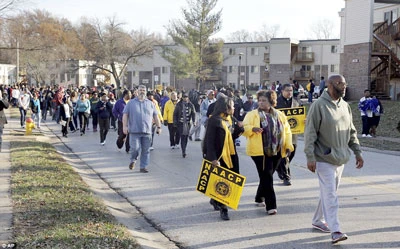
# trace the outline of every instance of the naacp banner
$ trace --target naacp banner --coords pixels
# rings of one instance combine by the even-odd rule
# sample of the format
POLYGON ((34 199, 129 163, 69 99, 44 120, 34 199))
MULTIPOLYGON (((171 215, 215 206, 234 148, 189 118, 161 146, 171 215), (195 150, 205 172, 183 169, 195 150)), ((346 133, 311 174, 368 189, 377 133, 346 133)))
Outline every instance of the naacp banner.
POLYGON ((245 182, 246 177, 236 173, 228 169, 218 166, 213 167, 209 161, 203 159, 202 165, 197 185, 197 191, 198 191, 236 210, 237 210, 240 199, 245 182))
POLYGON ((303 106, 301 107, 288 108, 278 109, 281 111, 286 115, 289 125, 290 125, 292 134, 300 134, 304 133, 306 116, 305 111, 305 107, 303 106))

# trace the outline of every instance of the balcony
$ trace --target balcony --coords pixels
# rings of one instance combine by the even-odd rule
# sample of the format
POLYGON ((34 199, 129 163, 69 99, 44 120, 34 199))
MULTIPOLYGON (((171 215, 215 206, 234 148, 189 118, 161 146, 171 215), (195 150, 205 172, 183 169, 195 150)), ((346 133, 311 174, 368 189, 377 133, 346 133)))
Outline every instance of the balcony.
POLYGON ((295 62, 314 62, 314 52, 298 52, 295 56, 295 62))
POLYGON ((262 80, 269 80, 269 79, 270 75, 269 77, 270 73, 268 71, 264 71, 262 75, 262 80))
POLYGON ((294 79, 297 80, 304 80, 302 81, 306 80, 313 79, 314 75, 314 71, 295 71, 294 75, 294 79))
POLYGON ((264 53, 264 61, 265 63, 269 63, 270 61, 270 54, 268 53, 264 53))

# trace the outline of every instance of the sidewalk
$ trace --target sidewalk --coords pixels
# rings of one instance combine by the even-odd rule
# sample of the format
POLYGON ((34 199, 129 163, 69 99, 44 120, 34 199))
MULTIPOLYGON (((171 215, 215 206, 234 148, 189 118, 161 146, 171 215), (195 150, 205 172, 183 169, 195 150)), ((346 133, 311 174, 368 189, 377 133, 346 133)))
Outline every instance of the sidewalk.
POLYGON ((3 145, 0 154, 0 211, 2 215, 0 217, 0 225, 1 229, 0 236, 0 246, 3 244, 12 243, 12 206, 10 190, 11 169, 10 146, 10 141, 20 139, 31 139, 44 140, 53 145, 56 149, 90 187, 94 194, 101 199, 111 213, 119 222, 127 227, 127 229, 137 241, 141 248, 146 249, 161 249, 178 248, 170 241, 149 222, 133 203, 131 203, 114 190, 87 164, 79 158, 79 156, 71 152, 70 148, 59 138, 61 131, 49 129, 51 127, 55 128, 54 121, 48 121, 49 123, 41 123, 41 130, 34 130, 33 133, 42 133, 46 136, 16 136, 12 133, 16 132, 22 135, 25 131, 20 127, 19 120, 10 118, 10 108, 6 112, 8 123, 5 127, 3 137, 3 145))
MULTIPOLYGON (((11 130, 8 123, 4 129, 2 146, 0 154, 0 214, 1 212, 0 221, 0 228, 1 226, 0 234, 0 245, 10 243, 10 239, 12 235, 12 207, 10 189, 10 183, 11 174, 10 170, 11 166, 10 149, 10 130, 11 130)), ((8 118, 9 116, 9 111, 6 111, 8 118)))

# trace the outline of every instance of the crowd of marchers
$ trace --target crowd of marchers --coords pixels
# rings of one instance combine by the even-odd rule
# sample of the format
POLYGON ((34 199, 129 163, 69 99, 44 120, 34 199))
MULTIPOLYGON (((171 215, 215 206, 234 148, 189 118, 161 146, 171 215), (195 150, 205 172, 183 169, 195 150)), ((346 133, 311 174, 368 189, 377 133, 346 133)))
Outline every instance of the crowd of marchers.
MULTIPOLYGON (((296 152, 297 136, 291 133, 290 126, 284 113, 278 110, 284 108, 295 108, 303 105, 298 101, 299 87, 297 82, 282 84, 278 82, 272 89, 261 89, 253 94, 229 88, 210 89, 200 92, 196 90, 184 91, 149 89, 143 85, 130 89, 116 89, 112 86, 92 88, 84 87, 56 87, 30 88, 24 85, 1 88, 2 94, 0 101, 19 109, 20 115, 20 125, 24 129, 28 114, 39 130, 41 123, 50 121, 60 123, 62 136, 66 138, 72 132, 84 137, 88 130, 99 133, 100 146, 105 146, 109 129, 117 131, 119 136, 115 142, 118 149, 123 149, 131 155, 128 167, 132 171, 139 163, 139 172, 149 173, 150 155, 154 148, 153 143, 155 134, 160 134, 164 127, 168 130, 170 150, 181 150, 182 159, 190 156, 187 146, 190 141, 201 142, 203 158, 211 162, 213 167, 220 166, 240 174, 239 158, 237 151, 242 139, 246 138, 246 154, 252 159, 259 177, 259 183, 254 199, 256 206, 265 208, 267 215, 276 215, 278 210, 272 175, 276 172, 285 185, 292 186, 290 164, 296 152)), ((326 82, 322 77, 323 85, 316 102, 309 98, 310 106, 305 125, 305 150, 308 169, 318 175, 320 190, 320 196, 316 211, 312 220, 312 227, 322 232, 330 233, 333 244, 346 239, 347 235, 341 232, 338 217, 338 204, 337 191, 344 165, 349 159, 351 149, 356 157, 357 168, 362 168, 364 163, 352 118, 351 108, 343 99, 347 84, 342 75, 332 75, 326 82)), ((375 107, 373 114, 384 108, 375 106, 376 101, 368 98, 367 94, 360 102, 360 110, 363 115, 363 137, 374 133, 377 123, 367 119, 371 106, 375 107)), ((221 220, 229 220, 228 207, 212 198, 210 202, 214 210, 219 210, 221 220)), ((4 114, 3 109, 9 107, 0 103, 0 118, 4 114)), ((2 133, 4 122, 0 125, 2 133)))

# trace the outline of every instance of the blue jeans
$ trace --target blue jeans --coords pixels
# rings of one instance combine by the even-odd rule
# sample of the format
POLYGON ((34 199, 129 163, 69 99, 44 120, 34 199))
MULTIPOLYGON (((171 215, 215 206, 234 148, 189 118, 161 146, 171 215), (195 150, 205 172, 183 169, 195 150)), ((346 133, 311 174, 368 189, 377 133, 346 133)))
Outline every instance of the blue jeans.
POLYGON ((311 103, 313 102, 313 97, 311 92, 309 92, 308 95, 308 102, 311 103))
POLYGON ((131 157, 129 161, 134 162, 138 160, 139 152, 141 149, 140 160, 140 169, 144 169, 149 164, 150 160, 150 150, 151 140, 152 142, 151 134, 146 134, 130 133, 129 136, 130 151, 131 157))
POLYGON ((24 109, 20 107, 19 106, 20 116, 20 121, 21 127, 25 126, 25 122, 27 111, 24 109))

